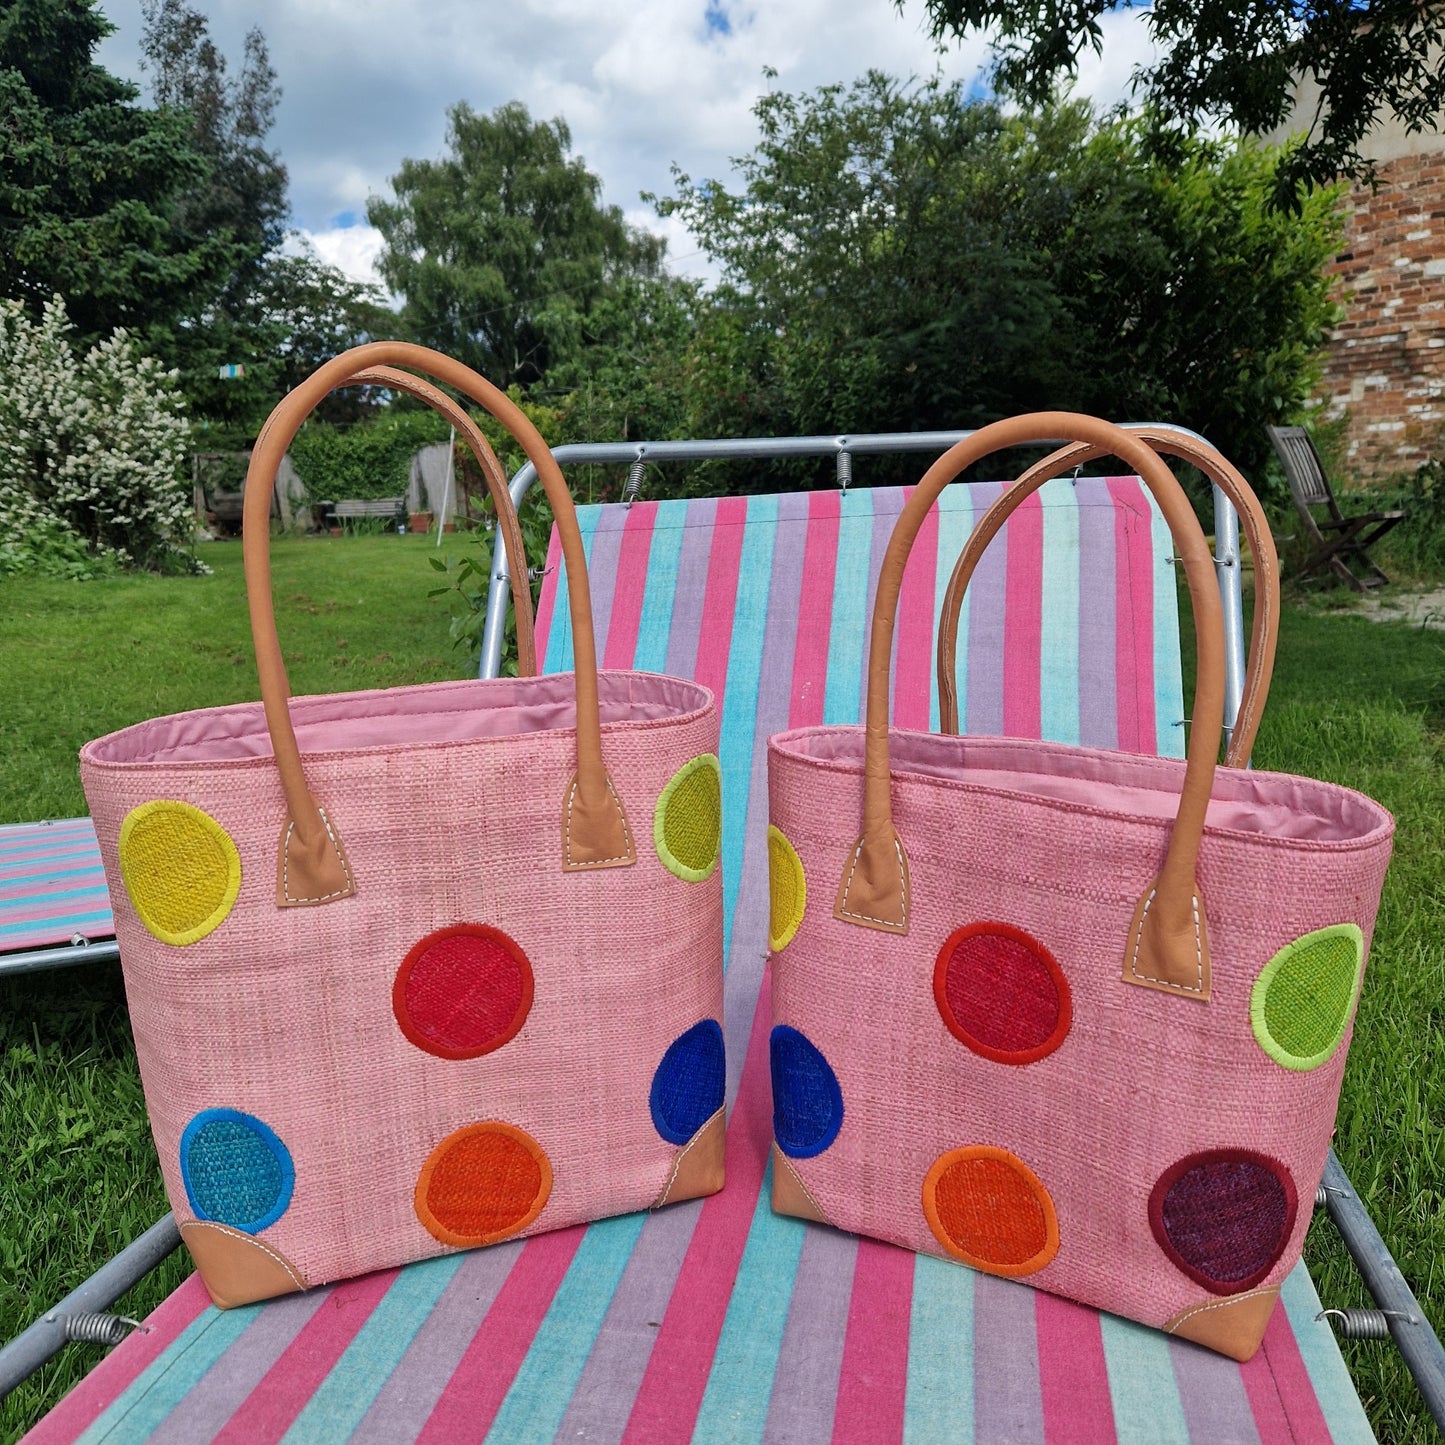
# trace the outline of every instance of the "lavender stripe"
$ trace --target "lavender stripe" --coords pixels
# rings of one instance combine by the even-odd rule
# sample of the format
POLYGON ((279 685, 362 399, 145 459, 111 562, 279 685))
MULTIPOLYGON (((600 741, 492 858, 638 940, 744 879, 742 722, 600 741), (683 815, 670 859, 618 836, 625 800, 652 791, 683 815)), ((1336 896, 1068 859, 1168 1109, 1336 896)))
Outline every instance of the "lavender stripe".
POLYGON ((832 1430, 857 1252, 857 1239, 836 1231, 799 1226, 806 1230, 779 1354, 763 1439, 765 1445, 782 1445, 786 1442, 827 1439, 832 1430))
POLYGON ((694 1200, 672 1205, 648 1217, 612 1299, 555 1437, 556 1441, 617 1442, 622 1437, 684 1259, 705 1201, 694 1200))
POLYGON ((707 577, 718 504, 716 498, 700 498, 688 502, 674 596, 674 601, 665 667, 668 675, 694 678, 701 629, 707 577))
MULTIPOLYGON (((878 581, 887 547, 906 499, 902 488, 880 488, 873 492, 873 526, 863 634, 857 641, 864 657, 861 671, 858 721, 866 721, 869 667, 873 619, 878 581)), ((892 705, 892 683, 897 679, 896 658, 898 642, 898 630, 895 622, 890 659, 890 709, 892 705)))
POLYGON ((975 1432, 978 1441, 1040 1442, 1044 1440, 1043 1406, 1038 1363, 1038 1343, 1033 1291, 1022 1284, 981 1273, 975 1283, 974 1363, 975 1432))
MULTIPOLYGON (((767 737, 788 727, 808 518, 807 494, 793 493, 779 496, 767 615, 752 624, 763 628, 762 655, 764 663, 759 680, 751 755, 751 773, 746 817, 738 822, 744 830, 743 862, 733 922, 732 947, 725 982, 725 1037, 727 1041, 727 1096, 730 1107, 736 1098, 767 957, 769 893, 766 829, 768 814, 767 737)), ((734 646, 739 639, 735 623, 734 646)))
POLYGON ((418 1435, 475 1336, 526 1243, 522 1239, 470 1252, 445 1288, 350 1438, 355 1445, 371 1442, 380 1445, 412 1440, 418 1435))
POLYGON ((183 1398, 148 1438, 148 1445, 188 1445, 213 1438, 234 1415, 276 1362, 285 1354, 300 1331, 326 1302, 333 1290, 329 1287, 273 1300, 259 1307, 256 1319, 183 1398))
MULTIPOLYGON (((985 551, 969 584, 967 717, 962 732, 975 736, 999 736, 1003 734, 1004 659, 1007 563, 1007 534, 1001 535, 985 551)), ((973 507, 975 527, 989 507, 1006 490, 1003 483, 970 484, 967 491, 973 507)))
POLYGON ((1116 617, 1116 553, 1114 503, 1103 478, 1080 478, 1076 485, 1080 537, 1079 640, 1079 709, 1080 741, 1083 746, 1112 749, 1118 746, 1117 654, 1116 617))
MULTIPOLYGON (((596 649, 599 666, 605 654, 616 582, 622 535, 628 513, 624 507, 604 507, 600 511, 587 562, 596 649)), ((559 605, 564 599, 559 595, 559 605)))
POLYGON ((1227 1442, 1231 1445, 1258 1445, 1259 1436, 1239 1366, 1236 1362, 1197 1345, 1170 1336, 1169 1351, 1190 1440, 1202 1442, 1227 1442))

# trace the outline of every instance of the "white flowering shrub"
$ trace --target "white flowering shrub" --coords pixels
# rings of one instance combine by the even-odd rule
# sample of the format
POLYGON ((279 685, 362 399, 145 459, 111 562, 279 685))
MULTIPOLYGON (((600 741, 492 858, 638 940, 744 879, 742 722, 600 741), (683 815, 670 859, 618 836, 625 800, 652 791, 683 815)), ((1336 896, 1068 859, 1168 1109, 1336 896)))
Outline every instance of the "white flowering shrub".
POLYGON ((152 358, 139 356, 126 333, 118 331, 80 356, 72 345, 63 299, 56 295, 46 307, 39 323, 30 322, 18 301, 0 301, 0 572, 32 569, 79 577, 118 567, 204 571, 191 552, 193 532, 192 495, 182 471, 190 432, 174 377, 152 358))

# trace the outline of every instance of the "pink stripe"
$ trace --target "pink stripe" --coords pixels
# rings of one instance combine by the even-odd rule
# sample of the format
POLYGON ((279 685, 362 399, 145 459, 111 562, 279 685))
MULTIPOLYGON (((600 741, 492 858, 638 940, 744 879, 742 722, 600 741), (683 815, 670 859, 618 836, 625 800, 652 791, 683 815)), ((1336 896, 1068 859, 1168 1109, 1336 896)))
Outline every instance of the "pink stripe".
POLYGON ((1284 1306, 1277 1303, 1267 1327, 1260 1351, 1240 1368, 1262 1445, 1272 1445, 1275 1441, 1290 1445, 1300 1441, 1329 1442, 1333 1437, 1307 1372, 1284 1306))
POLYGON ((337 1285, 215 1438, 212 1445, 265 1445, 280 1440, 302 1411, 368 1319, 399 1273, 395 1268, 337 1285))
POLYGON ((637 502, 628 510, 624 525, 613 588, 613 597, 609 629, 603 656, 603 667, 627 669, 633 666, 645 592, 650 551, 657 508, 656 502, 637 502))
POLYGON ((37 843, 31 846, 0 850, 0 866, 7 868, 19 866, 30 866, 43 862, 73 861, 79 859, 94 859, 96 868, 100 867, 100 857, 97 843, 93 836, 88 839, 78 839, 72 844, 63 846, 58 842, 37 843))
POLYGON ((1157 749, 1154 698, 1153 575, 1152 517, 1141 483, 1135 477, 1107 478, 1107 485, 1115 504, 1116 575, 1116 645, 1117 649, 1118 749, 1127 751, 1156 753, 1157 749))
POLYGON ((758 999, 738 1097, 728 1128, 725 1159, 726 1189, 706 1198, 661 1324, 622 1440, 634 1445, 691 1439, 759 1194, 772 1141, 768 1060, 768 1036, 772 1018, 770 968, 767 964, 758 999))
POLYGON ((417 1443, 484 1439, 503 1402, 585 1234, 585 1226, 576 1226, 529 1239, 417 1438, 417 1443))
POLYGON ((1039 1291, 1034 1295, 1040 1382, 1046 1440, 1071 1445, 1099 1445, 1116 1440, 1114 1415, 1099 1317, 1095 1310, 1039 1291))
POLYGON ((717 507, 704 601, 694 680, 710 689, 721 700, 726 685, 736 601, 739 570, 747 518, 747 497, 729 497, 720 500, 717 507))
POLYGON ((558 580, 561 564, 561 546, 559 536, 555 526, 550 534, 544 575, 537 604, 534 632, 538 671, 544 667, 551 625, 557 601, 558 580))
POLYGON ((861 1445, 902 1439, 905 1413, 911 1306, 915 1262, 912 1253, 869 1239, 859 1239, 832 1436, 834 1445, 861 1445))
POLYGON ((136 1331, 89 1372, 24 1438, 25 1445, 58 1445, 76 1440, 211 1304, 199 1275, 192 1274, 145 1319, 146 1333, 136 1331))
POLYGON ((840 491, 818 490, 809 494, 809 515, 805 546, 791 697, 788 718, 788 727, 815 726, 823 722, 827 666, 840 525, 840 491))
MULTIPOLYGON (((927 732, 930 722, 936 565, 938 546, 938 509, 934 507, 927 513, 910 554, 900 590, 896 637, 893 726, 927 732)), ((905 503, 913 488, 905 490, 905 503)))
POLYGON ((1003 729, 1007 736, 1035 739, 1041 736, 1041 645, 1043 592, 1043 520, 1041 499, 1034 492, 1012 513, 1006 528, 1006 571, 1003 676, 1003 729))
MULTIPOLYGON (((19 899, 41 899, 60 892, 89 892, 102 899, 108 899, 104 878, 98 867, 69 878, 56 878, 49 874, 39 875, 31 882, 18 881, 0 888, 0 905, 19 899), (49 881, 40 881, 41 877, 49 881)), ((7 920, 14 921, 15 915, 6 908, 5 913, 7 920)), ((74 910, 77 904, 74 900, 71 905, 74 910)))
MULTIPOLYGON (((17 909, 5 909, 2 922, 7 926, 65 920, 79 912, 96 912, 109 911, 109 895, 103 890, 88 890, 93 896, 88 906, 86 899, 68 899, 52 905, 17 909)), ((72 930, 66 929, 64 934, 67 938, 72 930)))

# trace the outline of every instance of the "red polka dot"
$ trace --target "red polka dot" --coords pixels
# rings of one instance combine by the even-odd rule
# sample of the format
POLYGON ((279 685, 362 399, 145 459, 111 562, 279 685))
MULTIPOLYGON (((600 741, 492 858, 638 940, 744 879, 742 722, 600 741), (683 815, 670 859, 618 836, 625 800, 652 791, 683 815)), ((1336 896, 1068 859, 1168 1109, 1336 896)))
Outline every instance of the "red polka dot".
POLYGON ((534 981, 529 961, 517 943, 500 930, 483 925, 466 924, 442 929, 423 938, 407 955, 396 976, 393 989, 393 1010, 404 1035, 420 1048, 439 1057, 454 1059, 472 1058, 502 1047, 522 1028, 533 1001, 534 981))
POLYGON ((953 1035, 975 1052, 996 1062, 1019 1065, 1034 1062, 1059 1048, 1071 1026, 1071 997, 1067 980, 1051 952, 1025 932, 1004 923, 986 922, 964 926, 951 933, 938 954, 934 980, 935 998, 941 1017, 953 1035))

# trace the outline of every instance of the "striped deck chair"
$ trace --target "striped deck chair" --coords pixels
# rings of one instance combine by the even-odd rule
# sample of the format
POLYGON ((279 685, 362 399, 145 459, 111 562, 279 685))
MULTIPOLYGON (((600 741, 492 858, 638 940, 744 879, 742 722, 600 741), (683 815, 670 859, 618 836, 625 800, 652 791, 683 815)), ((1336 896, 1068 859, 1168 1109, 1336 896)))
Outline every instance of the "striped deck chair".
MULTIPOLYGON (((194 1276, 26 1437, 32 1442, 501 1441, 1140 1441, 1355 1441, 1373 1438, 1304 1269, 1290 1276, 1260 1353, 1247 1366, 1004 1280, 770 1212, 765 738, 784 727, 858 719, 871 585, 904 492, 851 490, 582 508, 604 666, 661 669, 698 678, 721 696, 728 1071, 727 1188, 712 1198, 439 1259, 226 1313, 213 1309, 194 1276)), ((1054 481, 1022 510, 976 576, 961 629, 961 713, 970 732, 1008 732, 1179 755, 1183 744, 1176 598, 1168 534, 1136 479, 1054 481)), ((999 492, 984 485, 951 488, 916 549, 901 599, 894 714, 908 728, 938 722, 932 660, 934 620, 949 572, 973 521, 999 492)), ((539 608, 539 654, 550 672, 571 664, 555 540, 539 608)))
POLYGON ((117 962, 119 955, 104 874, 94 829, 89 817, 54 822, 0 825, 0 975, 84 961, 117 962))

